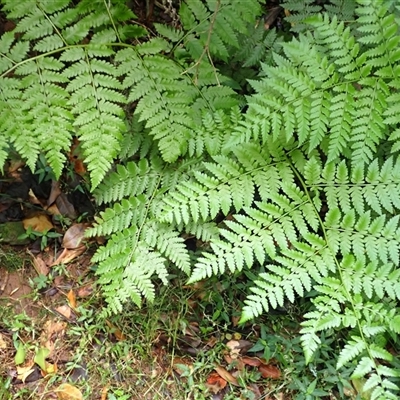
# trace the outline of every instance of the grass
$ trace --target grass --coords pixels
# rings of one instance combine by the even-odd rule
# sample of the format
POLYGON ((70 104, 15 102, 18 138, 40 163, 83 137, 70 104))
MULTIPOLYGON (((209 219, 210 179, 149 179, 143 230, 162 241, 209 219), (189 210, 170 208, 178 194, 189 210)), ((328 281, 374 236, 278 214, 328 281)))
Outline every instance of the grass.
MULTIPOLYGON (((28 296, 35 309, 35 313, 28 315, 13 308, 7 298, 0 298, 0 329, 3 346, 0 351, 3 361, 0 367, 0 400, 17 399, 50 399, 61 383, 69 383, 79 389, 85 399, 155 399, 196 400, 209 399, 211 395, 210 379, 217 366, 222 368, 237 379, 237 384, 229 384, 223 389, 224 399, 288 399, 298 400, 327 399, 357 399, 357 394, 350 382, 350 372, 345 370, 339 374, 335 368, 338 339, 332 331, 322 337, 323 345, 310 364, 306 366, 299 338, 300 321, 310 303, 303 300, 269 314, 255 323, 238 326, 241 305, 248 287, 243 278, 232 276, 221 283, 217 278, 189 287, 185 286, 184 279, 175 276, 168 287, 159 286, 155 303, 141 307, 126 306, 121 314, 104 319, 99 317, 99 311, 103 306, 100 294, 94 283, 91 295, 77 299, 73 311, 76 317, 68 319, 56 312, 58 306, 67 304, 66 290, 57 296, 48 296, 36 286, 28 296), (50 340, 54 349, 47 361, 57 366, 57 371, 31 383, 15 383, 16 366, 14 358, 16 342, 24 343, 27 350, 24 365, 31 362, 41 347, 49 345, 50 340), (265 363, 278 366, 281 376, 277 379, 263 379, 258 369, 247 365, 240 370, 241 357, 236 361, 229 361, 230 351, 227 347, 233 340, 249 344, 243 356, 253 359, 263 359, 265 363), (54 331, 51 335, 45 332, 50 324, 54 331)), ((29 281, 34 282, 27 263, 18 255, 10 252, 7 256, 10 271, 17 271, 29 281)), ((73 282, 75 292, 83 285, 93 282, 93 276, 87 275, 74 281, 69 274, 69 267, 58 267, 58 272, 73 282)))

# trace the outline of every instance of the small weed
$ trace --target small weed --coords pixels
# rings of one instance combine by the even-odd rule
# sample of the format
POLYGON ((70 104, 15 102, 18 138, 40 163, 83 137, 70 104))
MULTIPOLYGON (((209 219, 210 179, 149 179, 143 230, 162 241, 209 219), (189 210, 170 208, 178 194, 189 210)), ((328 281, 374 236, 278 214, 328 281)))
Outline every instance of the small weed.
POLYGON ((11 394, 9 390, 11 381, 11 378, 2 378, 0 375, 0 400, 11 400, 12 398, 11 394))
POLYGON ((41 232, 33 230, 30 226, 26 229, 26 233, 22 234, 17 238, 21 240, 28 238, 32 240, 40 239, 41 250, 43 251, 47 246, 49 241, 49 239, 58 238, 62 236, 60 233, 54 232, 47 230, 41 232))
POLYGON ((24 264, 25 255, 15 251, 10 248, 6 249, 4 249, 0 250, 0 265, 10 272, 15 271, 21 268, 24 264))

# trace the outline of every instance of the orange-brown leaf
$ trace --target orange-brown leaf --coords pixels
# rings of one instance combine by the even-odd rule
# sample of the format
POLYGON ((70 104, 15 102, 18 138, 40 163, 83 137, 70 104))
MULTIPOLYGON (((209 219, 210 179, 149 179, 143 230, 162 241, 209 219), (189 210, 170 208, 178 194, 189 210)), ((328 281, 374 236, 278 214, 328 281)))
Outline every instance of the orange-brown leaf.
POLYGON ((58 399, 61 400, 83 400, 83 396, 80 390, 74 386, 70 384, 66 383, 62 383, 56 390, 58 399))
POLYGON ((110 321, 107 320, 105 321, 108 326, 111 330, 114 335, 118 341, 122 341, 126 340, 126 336, 122 333, 120 329, 119 329, 110 322, 110 321))
POLYGON ((255 357, 253 357, 243 356, 242 359, 243 363, 247 365, 257 367, 261 365, 262 363, 260 359, 255 357))
POLYGON ((228 382, 235 386, 239 386, 239 384, 236 378, 228 371, 224 368, 220 366, 215 366, 215 370, 221 378, 222 378, 228 382))
POLYGON ((276 366, 270 365, 260 365, 258 368, 258 369, 262 376, 264 378, 279 379, 281 376, 281 372, 276 366))
POLYGON ((77 304, 76 303, 76 297, 74 292, 72 289, 68 292, 67 296, 69 303, 70 307, 74 309, 76 309, 77 304))
POLYGON ((26 230, 30 227, 33 231, 40 232, 46 232, 53 228, 53 224, 51 223, 50 219, 46 214, 40 213, 36 213, 36 214, 24 219, 23 222, 24 229, 26 230))
POLYGON ((227 381, 220 376, 217 372, 212 372, 208 377, 206 383, 207 388, 214 394, 216 394, 226 387, 227 383, 227 381))
POLYGON ((86 248, 84 245, 81 246, 75 249, 67 249, 65 248, 55 261, 51 264, 51 266, 55 266, 61 264, 67 264, 85 252, 86 248))

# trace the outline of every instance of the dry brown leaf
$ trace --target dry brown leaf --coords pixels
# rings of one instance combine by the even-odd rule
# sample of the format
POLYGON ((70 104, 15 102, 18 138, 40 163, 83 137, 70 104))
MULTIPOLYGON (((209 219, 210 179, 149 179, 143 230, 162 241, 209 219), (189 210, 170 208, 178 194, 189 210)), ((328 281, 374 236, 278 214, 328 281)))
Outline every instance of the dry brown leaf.
POLYGON ((255 357, 252 357, 244 356, 240 359, 242 360, 244 364, 255 367, 261 366, 262 362, 259 358, 255 357))
POLYGON ((49 320, 45 322, 43 331, 40 337, 40 342, 43 347, 47 348, 50 352, 48 356, 51 356, 54 350, 55 346, 55 341, 63 337, 65 333, 65 330, 68 323, 55 320, 49 320))
POLYGON ((47 206, 49 206, 55 202, 58 197, 61 193, 60 185, 58 181, 52 180, 51 189, 50 195, 47 201, 47 206))
POLYGON ((64 334, 68 323, 55 320, 48 320, 44 325, 44 334, 45 332, 47 338, 49 338, 54 335, 57 334, 64 334))
POLYGON ((101 396, 101 400, 107 400, 108 388, 108 386, 106 386, 102 389, 101 396))
POLYGON ((239 323, 241 316, 239 315, 235 316, 233 316, 231 317, 231 321, 233 326, 236 327, 240 324, 239 323))
POLYGON ((28 195, 28 199, 30 203, 34 205, 38 205, 43 206, 42 202, 37 198, 32 189, 29 189, 28 195))
POLYGON ((107 325, 111 330, 114 335, 118 341, 122 341, 126 340, 126 336, 115 326, 109 321, 107 319, 106 322, 107 325))
POLYGON ((76 297, 74 292, 72 289, 68 292, 67 297, 69 302, 69 306, 73 309, 76 309, 77 304, 76 303, 76 297))
POLYGON ((23 367, 19 366, 16 367, 17 371, 17 379, 21 380, 24 384, 28 376, 35 371, 35 364, 33 360, 31 360, 28 364, 23 367))
POLYGON ((53 204, 48 207, 44 207, 47 212, 53 216, 58 215, 56 216, 61 215, 60 210, 59 212, 57 205, 55 204, 53 204))
POLYGON ((212 392, 214 395, 218 393, 226 387, 227 383, 227 381, 220 376, 217 372, 212 372, 208 377, 206 383, 206 385, 210 392, 212 392))
POLYGON ((62 245, 64 248, 71 249, 75 249, 82 246, 82 245, 85 240, 85 230, 88 226, 88 224, 80 223, 71 226, 65 233, 63 239, 62 245))
POLYGON ((218 341, 217 337, 215 336, 211 336, 207 342, 206 345, 207 347, 212 348, 215 346, 218 341))
POLYGON ((75 249, 64 249, 60 255, 58 257, 51 265, 51 266, 55 266, 61 264, 66 264, 70 262, 85 252, 86 248, 87 247, 83 245, 75 249))
POLYGON ((42 258, 40 254, 36 257, 28 250, 27 251, 28 253, 32 258, 33 265, 38 275, 43 275, 47 276, 49 274, 50 270, 50 269, 42 258))
POLYGON ((226 345, 230 351, 230 356, 234 359, 235 359, 239 356, 240 352, 240 345, 239 341, 235 340, 231 340, 227 342, 226 345))
POLYGON ((62 193, 57 197, 56 202, 56 204, 61 214, 67 217, 72 219, 76 219, 77 215, 74 207, 69 201, 67 197, 64 193, 62 193))
POLYGON ((262 396, 262 395, 258 386, 256 383, 250 383, 248 387, 248 389, 249 389, 253 392, 254 396, 254 400, 262 399, 265 400, 273 400, 272 398, 268 396, 266 397, 262 396))
POLYGON ((8 347, 6 342, 5 342, 4 338, 2 334, 0 334, 0 349, 6 349, 8 347))
POLYGON ((23 222, 24 229, 26 230, 30 227, 33 231, 42 232, 46 232, 53 228, 55 228, 54 227, 50 220, 49 216, 43 213, 38 213, 36 214, 24 219, 22 222, 23 222))
POLYGON ((236 378, 228 371, 224 368, 220 366, 215 366, 215 370, 221 378, 222 378, 228 382, 235 386, 240 386, 236 378))
POLYGON ((76 292, 77 297, 83 298, 91 296, 93 292, 93 288, 92 285, 86 284, 86 285, 79 288, 78 287, 77 294, 76 292))
POLYGON ((243 371, 245 367, 245 365, 242 361, 240 357, 236 358, 232 358, 229 354, 225 354, 224 357, 225 362, 226 360, 227 365, 239 371, 243 371))
POLYGON ((74 386, 70 384, 66 383, 62 383, 56 390, 57 396, 59 400, 83 400, 83 396, 80 390, 74 386))
POLYGON ((281 371, 276 366, 272 365, 260 365, 258 368, 258 369, 262 376, 264 378, 279 379, 281 376, 281 371))
POLYGON ((69 320, 70 320, 72 315, 72 311, 70 307, 66 305, 63 305, 56 308, 55 309, 55 310, 69 320))

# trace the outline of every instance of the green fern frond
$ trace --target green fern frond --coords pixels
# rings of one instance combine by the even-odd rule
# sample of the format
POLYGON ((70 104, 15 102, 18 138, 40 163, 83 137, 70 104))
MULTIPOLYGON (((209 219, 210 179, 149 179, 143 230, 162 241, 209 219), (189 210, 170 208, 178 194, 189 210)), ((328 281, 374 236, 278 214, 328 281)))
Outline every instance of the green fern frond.
POLYGON ((191 33, 185 38, 185 45, 194 60, 200 59, 204 48, 213 56, 226 61, 228 54, 227 46, 239 47, 239 42, 238 35, 241 33, 246 33, 248 28, 247 23, 254 21, 255 17, 260 14, 260 6, 258 0, 249 0, 244 3, 233 3, 227 0, 220 0, 206 4, 198 0, 186 1, 182 3, 179 14, 184 28, 191 33))

